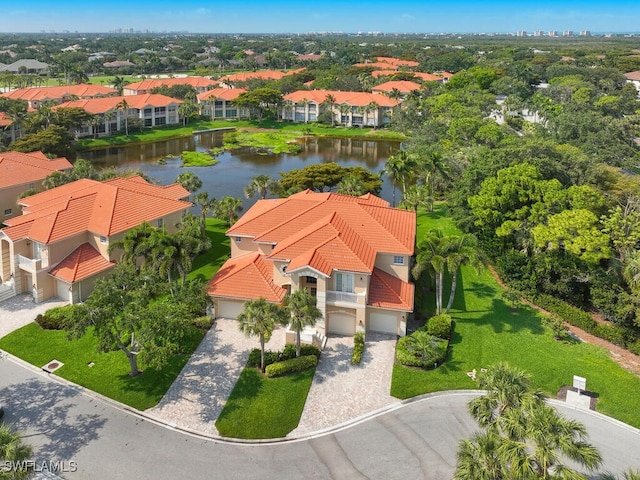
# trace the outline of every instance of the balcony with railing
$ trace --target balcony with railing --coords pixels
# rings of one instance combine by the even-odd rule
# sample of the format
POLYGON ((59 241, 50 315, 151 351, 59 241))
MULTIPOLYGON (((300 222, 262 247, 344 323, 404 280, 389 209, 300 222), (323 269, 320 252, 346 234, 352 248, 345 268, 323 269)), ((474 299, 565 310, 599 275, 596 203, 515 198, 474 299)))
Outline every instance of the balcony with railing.
POLYGON ((338 303, 342 303, 355 304, 364 303, 365 295, 347 292, 337 291, 331 291, 327 290, 326 293, 326 302, 335 304, 338 303))
POLYGON ((31 259, 19 254, 16 257, 16 263, 18 267, 24 270, 34 273, 38 271, 42 266, 42 260, 38 258, 39 259, 31 259))

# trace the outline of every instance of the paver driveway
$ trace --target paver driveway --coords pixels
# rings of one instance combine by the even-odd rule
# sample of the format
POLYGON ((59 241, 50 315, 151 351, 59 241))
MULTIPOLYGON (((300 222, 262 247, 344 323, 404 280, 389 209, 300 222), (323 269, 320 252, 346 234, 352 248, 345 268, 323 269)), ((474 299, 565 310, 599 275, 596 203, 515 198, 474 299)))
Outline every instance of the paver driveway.
POLYGON ((68 302, 55 298, 36 304, 31 294, 21 294, 0 303, 0 338, 16 330, 33 321, 38 314, 42 313, 51 308, 68 304, 68 302))

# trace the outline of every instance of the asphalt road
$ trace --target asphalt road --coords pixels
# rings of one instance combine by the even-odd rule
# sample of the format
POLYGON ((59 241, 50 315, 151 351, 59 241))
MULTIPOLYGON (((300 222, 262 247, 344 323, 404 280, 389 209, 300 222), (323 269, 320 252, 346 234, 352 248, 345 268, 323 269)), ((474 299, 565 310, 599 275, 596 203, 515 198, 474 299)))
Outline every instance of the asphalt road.
MULTIPOLYGON (((111 403, 84 393, 78 388, 59 383, 45 375, 6 359, 0 361, 0 398, 5 405, 5 420, 24 432, 24 440, 35 447, 37 464, 45 460, 59 462, 57 468, 76 471, 56 471, 59 476, 69 479, 272 479, 434 479, 452 478, 457 442, 475 431, 475 425, 466 411, 466 404, 475 394, 471 392, 437 395, 419 400, 337 431, 300 440, 264 445, 251 445, 227 443, 177 431, 117 407, 111 403)), ((605 460, 603 471, 620 472, 629 467, 640 467, 640 434, 637 430, 601 416, 560 406, 561 412, 584 423, 590 433, 590 441, 599 448, 605 460)))

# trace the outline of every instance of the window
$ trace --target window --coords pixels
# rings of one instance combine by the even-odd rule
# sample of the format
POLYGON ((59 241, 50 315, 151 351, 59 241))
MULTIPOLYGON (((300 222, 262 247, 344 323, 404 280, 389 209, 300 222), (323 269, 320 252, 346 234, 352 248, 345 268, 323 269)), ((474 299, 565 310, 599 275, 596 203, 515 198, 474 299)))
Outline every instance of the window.
POLYGON ((155 114, 158 115, 162 114, 163 116, 166 112, 166 107, 155 107, 154 110, 155 114))
POLYGON ((164 222, 162 218, 160 219, 158 219, 157 223, 157 227, 160 228, 162 228, 164 226, 164 222))
POLYGON ((100 236, 100 240, 99 238, 101 244, 106 244, 107 242, 107 237, 105 236, 100 236))
POLYGON ((144 121, 144 126, 147 127, 151 127, 153 119, 149 118, 146 118, 144 121))
POLYGON ((166 123, 166 117, 156 117, 155 122, 156 125, 165 125, 166 123))
POLYGON ((397 265, 404 265, 405 261, 404 257, 402 256, 394 256, 393 261, 394 264, 397 265))
POLYGON ((336 273, 336 290, 338 291, 352 293, 354 292, 354 275, 346 273, 336 273))
POLYGON ((30 183, 29 185, 29 189, 35 189, 35 183, 30 183))
POLYGON ((9 209, 5 209, 4 212, 5 216, 11 215, 12 214, 12 210, 10 207, 9 209))
POLYGON ((235 239, 234 239, 236 243, 238 243, 242 241, 242 238, 240 237, 235 237, 235 239))

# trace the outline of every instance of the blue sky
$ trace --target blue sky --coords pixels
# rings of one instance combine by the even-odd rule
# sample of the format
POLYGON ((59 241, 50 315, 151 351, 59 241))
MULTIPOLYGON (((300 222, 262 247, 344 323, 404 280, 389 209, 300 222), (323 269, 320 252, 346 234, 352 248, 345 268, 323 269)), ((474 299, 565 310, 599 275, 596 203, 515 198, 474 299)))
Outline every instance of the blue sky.
POLYGON ((183 31, 207 33, 281 33, 334 32, 437 33, 446 32, 467 33, 565 30, 601 32, 640 32, 640 1, 567 1, 555 2, 543 0, 526 2, 496 1, 475 2, 462 0, 455 2, 423 0, 407 0, 400 2, 376 0, 309 0, 244 1, 154 0, 101 0, 34 0, 22 2, 2 1, 0 19, 0 32, 27 32, 54 31, 105 32, 120 28, 157 31, 183 31))

